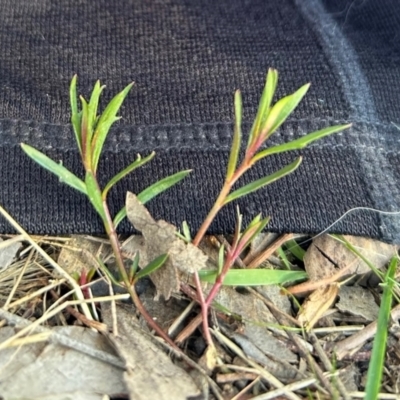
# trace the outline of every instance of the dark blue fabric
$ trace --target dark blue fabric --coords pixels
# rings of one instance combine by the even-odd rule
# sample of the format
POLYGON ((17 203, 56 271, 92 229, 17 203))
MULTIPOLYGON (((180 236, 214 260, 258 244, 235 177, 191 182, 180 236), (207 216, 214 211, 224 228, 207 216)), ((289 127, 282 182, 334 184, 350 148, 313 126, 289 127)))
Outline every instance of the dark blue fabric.
MULTIPOLYGON (((238 202, 247 221, 260 212, 272 217, 269 227, 272 231, 319 233, 353 207, 369 207, 391 212, 400 211, 400 132, 391 122, 400 123, 399 26, 400 7, 397 1, 332 2, 320 0, 236 0, 98 1, 94 2, 38 0, 0 1, 0 202, 29 232, 54 234, 67 233, 102 233, 101 224, 84 197, 70 189, 29 160, 18 147, 21 141, 37 147, 81 175, 82 171, 69 122, 69 83, 74 73, 78 74, 78 90, 87 98, 97 78, 107 85, 102 104, 133 80, 135 85, 121 110, 122 119, 115 127, 106 143, 101 166, 104 181, 129 163, 138 152, 144 155, 156 149, 156 160, 125 180, 111 193, 112 208, 121 208, 127 190, 138 191, 154 181, 184 168, 193 168, 195 172, 182 183, 148 204, 154 216, 179 225, 186 219, 195 231, 206 215, 222 183, 232 134, 233 94, 236 88, 242 89, 246 133, 255 114, 267 69, 274 66, 280 73, 278 96, 292 92, 307 81, 312 83, 309 93, 290 119, 271 139, 271 144, 281 143, 329 125, 354 122, 350 130, 324 139, 303 152, 304 162, 294 174, 238 202)), ((400 217, 357 210, 332 227, 330 231, 369 236, 400 243, 400 217)), ((273 156, 256 166, 240 183, 246 183, 291 162, 296 154, 273 156)), ((214 232, 233 232, 236 213, 234 204, 223 211, 210 229, 214 232)), ((0 232, 10 232, 11 228, 0 218, 0 232)), ((126 221, 121 227, 121 232, 132 232, 126 221)))

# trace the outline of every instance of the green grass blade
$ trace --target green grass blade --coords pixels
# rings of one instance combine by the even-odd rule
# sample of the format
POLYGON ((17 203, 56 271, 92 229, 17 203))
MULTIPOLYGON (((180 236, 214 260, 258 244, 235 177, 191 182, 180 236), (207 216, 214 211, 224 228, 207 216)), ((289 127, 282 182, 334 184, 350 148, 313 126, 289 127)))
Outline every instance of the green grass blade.
POLYGON ((291 270, 291 268, 292 268, 290 263, 286 256, 285 252, 282 247, 279 247, 277 250, 277 252, 281 260, 285 266, 287 270, 291 270))
MULTIPOLYGON (((307 273, 300 271, 268 270, 269 269, 232 269, 228 271, 223 282, 223 285, 230 286, 249 286, 272 285, 282 284, 299 280, 303 280, 307 278, 307 273)), ((211 283, 215 283, 218 271, 214 270, 199 270, 199 276, 202 281, 211 283)))
POLYGON ((77 92, 76 88, 77 82, 77 75, 74 75, 71 81, 70 88, 70 104, 72 113, 71 117, 71 121, 73 128, 76 140, 80 152, 82 155, 81 134, 81 114, 78 110, 77 101, 77 92))
MULTIPOLYGON (((165 191, 176 184, 187 176, 192 170, 184 170, 163 179, 150 186, 137 195, 138 200, 144 204, 165 191)), ((115 228, 119 225, 126 216, 126 207, 124 206, 115 216, 113 221, 115 228)))
POLYGON ((151 262, 144 268, 138 272, 135 276, 135 280, 142 278, 148 275, 162 267, 166 261, 168 257, 168 254, 164 254, 159 256, 151 262))
POLYGON ((255 155, 253 158, 254 161, 257 161, 267 156, 274 154, 302 149, 315 141, 332 134, 349 128, 353 124, 348 124, 344 125, 339 125, 325 128, 321 130, 310 133, 305 136, 287 143, 275 146, 264 150, 255 155))
POLYGON ((277 130, 295 109, 308 91, 310 84, 304 85, 292 94, 281 99, 274 105, 270 111, 267 119, 264 124, 262 128, 263 133, 267 137, 277 130))
POLYGON ((178 183, 188 175, 192 170, 184 170, 179 172, 162 179, 147 188, 137 195, 138 200, 143 204, 145 204, 152 199, 178 183))
POLYGON ((107 266, 104 263, 98 256, 97 259, 100 268, 104 275, 108 277, 113 284, 119 287, 122 287, 121 283, 119 282, 109 270, 107 266))
POLYGON ((236 169, 240 149, 242 134, 241 130, 242 118, 242 100, 240 91, 236 91, 234 99, 235 113, 235 122, 234 133, 228 165, 227 170, 227 174, 226 178, 231 179, 236 169))
POLYGON ((110 128, 119 118, 116 116, 122 104, 129 92, 133 85, 133 83, 131 83, 122 91, 115 96, 110 102, 100 117, 98 122, 96 128, 92 141, 92 149, 93 153, 92 164, 92 168, 94 172, 97 170, 98 163, 103 146, 110 128))
POLYGON ((250 133, 247 148, 249 148, 254 142, 262 130, 261 128, 265 123, 268 117, 271 106, 272 101, 275 93, 278 81, 278 71, 274 69, 270 68, 268 72, 264 89, 262 94, 257 113, 253 126, 250 133))
POLYGON ((121 171, 110 180, 105 187, 102 193, 102 198, 105 199, 110 189, 117 183, 131 172, 140 167, 144 165, 151 160, 155 156, 155 152, 152 152, 151 154, 146 157, 142 159, 140 155, 139 154, 136 160, 123 170, 121 171))
POLYGON ((244 196, 257 190, 278 180, 291 173, 298 168, 302 161, 302 157, 298 157, 295 161, 276 172, 268 176, 255 181, 235 191, 228 195, 224 203, 225 204, 244 196))
POLYGON ((366 393, 365 400, 377 400, 381 384, 383 373, 387 341, 388 331, 393 294, 394 278, 398 263, 398 259, 395 255, 391 261, 385 278, 383 294, 380 307, 377 324, 377 331, 374 340, 372 352, 367 376, 366 393))
POLYGON ((86 172, 85 180, 87 191, 87 195, 91 203, 104 222, 106 221, 106 217, 105 212, 103 207, 103 203, 100 190, 97 182, 92 172, 86 172))
POLYGON ((87 194, 86 187, 85 183, 66 168, 60 164, 57 163, 48 157, 44 154, 32 147, 26 144, 21 143, 21 146, 24 152, 32 159, 38 164, 47 170, 59 177, 60 181, 64 183, 86 195, 87 194))

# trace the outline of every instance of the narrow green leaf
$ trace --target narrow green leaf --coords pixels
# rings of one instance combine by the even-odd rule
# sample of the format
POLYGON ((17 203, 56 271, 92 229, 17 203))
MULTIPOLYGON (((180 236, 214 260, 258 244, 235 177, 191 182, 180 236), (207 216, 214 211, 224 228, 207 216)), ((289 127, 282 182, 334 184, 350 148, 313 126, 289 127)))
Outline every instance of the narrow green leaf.
POLYGON ((95 126, 95 125, 97 117, 97 113, 100 95, 105 87, 100 85, 100 81, 97 81, 92 92, 90 100, 88 106, 88 130, 92 133, 95 126))
POLYGON ((227 177, 226 175, 227 180, 231 179, 235 171, 239 154, 241 142, 242 134, 241 130, 242 118, 242 100, 240 91, 236 91, 234 99, 235 113, 235 121, 234 132, 230 155, 227 170, 227 177))
POLYGON ((192 241, 190 229, 188 224, 187 221, 183 221, 182 225, 182 229, 183 235, 185 239, 186 242, 189 243, 192 241))
POLYGON ((105 199, 110 189, 117 183, 131 172, 140 167, 144 165, 151 160, 155 156, 155 152, 152 152, 151 154, 146 157, 142 159, 140 155, 138 155, 137 159, 127 167, 125 169, 121 171, 110 180, 105 187, 102 194, 102 198, 105 199))
POLYGON ((298 168, 302 161, 302 157, 298 157, 295 161, 276 172, 266 177, 264 177, 251 183, 250 183, 228 195, 224 203, 225 204, 244 196, 257 190, 278 180, 291 173, 298 168))
MULTIPOLYGON (((271 285, 282 284, 299 280, 303 280, 307 278, 307 273, 300 271, 288 271, 280 270, 258 269, 231 269, 227 273, 223 282, 223 285, 232 286, 250 286, 271 285)), ((205 282, 214 283, 216 279, 218 271, 214 270, 200 270, 199 275, 200 279, 205 282)))
POLYGON ((48 157, 44 154, 32 147, 26 144, 21 143, 21 146, 24 152, 32 159, 41 166, 52 173, 59 177, 60 181, 64 183, 86 195, 87 193, 85 183, 66 168, 60 164, 57 163, 48 157))
POLYGON ((151 262, 144 268, 138 272, 135 276, 136 281, 137 280, 146 276, 159 269, 166 261, 168 257, 168 254, 164 254, 159 256, 151 262))
POLYGON ((106 217, 100 190, 96 179, 91 171, 88 171, 85 176, 85 180, 87 191, 87 195, 91 203, 104 222, 106 221, 106 217))
POLYGON ((85 165, 90 166, 91 161, 91 157, 90 146, 92 135, 93 132, 88 130, 88 105, 85 99, 81 95, 80 98, 82 107, 81 116, 81 127, 82 149, 82 154, 84 161, 85 165))
POLYGON ((71 81, 70 88, 70 102, 72 114, 71 115, 71 121, 73 128, 76 140, 80 152, 82 155, 81 128, 81 113, 78 112, 77 99, 77 92, 76 88, 77 82, 77 75, 74 75, 71 81))
POLYGON ((255 141, 258 136, 262 130, 261 128, 265 123, 268 117, 270 111, 271 105, 276 89, 278 81, 278 71, 274 69, 270 68, 268 72, 264 89, 262 94, 257 113, 253 126, 250 133, 247 148, 249 148, 255 141))
POLYGON ((98 122, 96 128, 92 141, 92 150, 93 154, 92 161, 92 168, 94 172, 98 169, 97 168, 101 152, 109 130, 115 121, 120 119, 116 116, 124 100, 128 94, 134 83, 131 83, 122 91, 115 96, 110 102, 100 117, 98 122))
POLYGON ((298 245, 298 243, 293 239, 289 239, 285 244, 285 248, 295 256, 298 260, 303 261, 306 251, 298 245))
POLYGON ((275 146, 264 150, 255 155, 252 160, 255 162, 267 156, 274 154, 291 151, 303 149, 310 144, 324 137, 351 127, 352 124, 348 124, 344 125, 339 125, 325 128, 321 130, 310 133, 305 136, 287 143, 275 146))
POLYGON ((263 136, 264 134, 266 139, 267 138, 280 127, 294 110, 308 91, 310 84, 305 84, 294 93, 279 100, 272 108, 269 113, 268 117, 261 128, 263 136))
POLYGON ((137 252, 134 257, 132 264, 129 270, 129 282, 133 282, 133 280, 138 269, 139 263, 139 253, 137 252))
POLYGON ((388 332, 393 294, 394 278, 398 263, 398 259, 395 255, 391 261, 385 278, 383 294, 380 307, 377 324, 377 331, 374 340, 372 352, 367 375, 366 393, 365 400, 373 400, 377 399, 381 387, 384 365, 387 343, 388 332))
MULTIPOLYGON (((138 200, 145 204, 152 199, 165 191, 176 184, 188 175, 192 170, 184 170, 172 175, 162 179, 154 184, 150 186, 137 195, 138 200)), ((113 221, 115 228, 119 225, 126 216, 126 207, 124 206, 115 216, 113 221)))
POLYGON ((291 270, 291 265, 287 258, 287 257, 282 247, 279 247, 277 250, 277 252, 282 261, 285 266, 287 270, 291 270))
POLYGON ((126 216, 126 207, 124 206, 116 215, 113 220, 113 224, 115 228, 115 230, 118 226, 123 220, 126 216))
POLYGON ((155 183, 150 186, 137 195, 138 200, 144 204, 145 204, 152 199, 165 191, 179 182, 187 176, 192 170, 184 170, 179 172, 162 179, 155 183))
POLYGON ((240 244, 241 250, 242 251, 251 243, 258 234, 262 232, 266 225, 269 223, 270 219, 269 217, 261 220, 258 219, 262 217, 260 213, 253 221, 258 221, 254 223, 252 222, 242 235, 240 240, 240 244))
POLYGON ((91 268, 88 272, 86 276, 86 280, 88 283, 91 282, 96 272, 96 268, 91 268))
POLYGON ((109 270, 108 268, 100 258, 97 258, 98 263, 101 270, 104 274, 104 275, 108 277, 113 284, 119 287, 123 287, 123 286, 109 270))

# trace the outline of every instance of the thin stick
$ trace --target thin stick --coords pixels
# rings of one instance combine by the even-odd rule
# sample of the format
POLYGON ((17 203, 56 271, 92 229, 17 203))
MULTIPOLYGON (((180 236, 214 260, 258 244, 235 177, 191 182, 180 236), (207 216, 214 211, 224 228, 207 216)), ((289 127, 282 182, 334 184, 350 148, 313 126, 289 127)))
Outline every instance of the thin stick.
POLYGON ((280 237, 276 240, 266 249, 259 255, 250 262, 247 266, 247 268, 251 269, 255 268, 259 266, 264 262, 280 247, 286 242, 291 239, 294 235, 289 233, 290 234, 285 234, 280 237))

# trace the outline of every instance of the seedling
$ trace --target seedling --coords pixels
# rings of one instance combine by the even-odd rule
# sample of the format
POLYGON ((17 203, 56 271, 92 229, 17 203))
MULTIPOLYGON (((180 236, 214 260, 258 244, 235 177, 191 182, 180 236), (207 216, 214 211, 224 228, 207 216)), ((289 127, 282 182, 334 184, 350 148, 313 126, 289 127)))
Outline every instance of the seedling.
MULTIPOLYGON (((152 328, 172 346, 177 347, 156 323, 143 307, 135 291, 133 283, 139 278, 161 267, 166 260, 166 256, 156 260, 144 269, 132 275, 132 269, 129 275, 125 269, 117 235, 116 228, 126 215, 126 211, 124 206, 112 219, 107 202, 107 195, 113 186, 130 173, 149 162, 156 156, 154 152, 143 158, 139 155, 132 163, 116 175, 101 189, 97 178, 97 174, 100 157, 105 141, 111 127, 119 118, 117 114, 124 100, 128 94, 133 84, 129 84, 126 88, 114 97, 107 106, 102 114, 98 116, 98 107, 100 96, 105 86, 101 86, 98 80, 95 85, 89 103, 80 95, 81 110, 78 110, 77 93, 76 86, 78 77, 74 76, 70 86, 70 100, 72 112, 71 120, 77 144, 85 171, 85 180, 80 179, 61 164, 57 163, 39 151, 26 144, 21 145, 26 154, 43 167, 58 176, 60 180, 87 196, 100 217, 110 241, 123 282, 135 305, 152 328)), ((177 183, 188 175, 189 171, 182 171, 156 182, 138 195, 139 200, 144 204, 177 183)))
MULTIPOLYGON (((265 149, 261 148, 271 135, 284 123, 300 102, 307 92, 310 85, 306 84, 292 94, 282 98, 272 105, 278 81, 278 72, 274 69, 269 69, 264 89, 261 98, 257 114, 250 132, 243 160, 238 164, 239 154, 242 142, 242 100, 240 91, 236 91, 234 98, 235 122, 233 140, 224 183, 219 195, 193 241, 194 246, 199 244, 218 213, 225 205, 272 183, 295 171, 301 165, 302 157, 298 157, 291 163, 272 174, 261 178, 238 189, 231 191, 236 182, 254 165, 262 159, 274 154, 291 151, 301 150, 310 144, 324 137, 343 130, 349 128, 352 124, 333 126, 319 130, 292 141, 265 149)), ((249 245, 254 238, 268 223, 268 219, 262 219, 260 215, 252 221, 244 233, 240 234, 241 222, 241 216, 239 216, 237 227, 231 250, 227 254, 224 262, 220 264, 216 276, 214 285, 206 299, 202 295, 199 275, 196 276, 196 284, 202 310, 204 335, 211 347, 212 343, 208 328, 208 309, 233 265, 245 247, 249 245)), ((203 275, 201 279, 206 280, 207 277, 203 275)))

